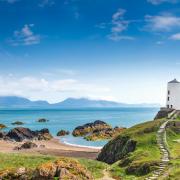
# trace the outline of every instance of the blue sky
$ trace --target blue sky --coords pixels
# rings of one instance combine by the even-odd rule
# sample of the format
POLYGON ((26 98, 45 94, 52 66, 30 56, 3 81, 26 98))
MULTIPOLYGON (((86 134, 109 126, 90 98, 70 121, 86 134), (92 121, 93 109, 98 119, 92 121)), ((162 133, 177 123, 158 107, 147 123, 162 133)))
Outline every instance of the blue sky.
POLYGON ((76 0, 0 0, 0 95, 15 95, 24 96, 34 100, 39 99, 43 99, 52 102, 60 101, 68 97, 88 97, 94 99, 104 99, 132 103, 139 103, 143 102, 164 104, 166 93, 166 82, 176 77, 180 79, 180 0, 76 0))

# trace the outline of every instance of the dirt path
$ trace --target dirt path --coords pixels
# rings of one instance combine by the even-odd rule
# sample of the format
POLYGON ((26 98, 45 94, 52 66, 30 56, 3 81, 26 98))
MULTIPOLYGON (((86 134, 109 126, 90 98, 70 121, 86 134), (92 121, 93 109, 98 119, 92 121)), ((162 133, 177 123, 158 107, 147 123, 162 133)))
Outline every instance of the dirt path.
POLYGON ((104 171, 103 169, 103 176, 104 174, 103 178, 98 179, 100 180, 116 180, 110 176, 109 169, 105 169, 104 171))

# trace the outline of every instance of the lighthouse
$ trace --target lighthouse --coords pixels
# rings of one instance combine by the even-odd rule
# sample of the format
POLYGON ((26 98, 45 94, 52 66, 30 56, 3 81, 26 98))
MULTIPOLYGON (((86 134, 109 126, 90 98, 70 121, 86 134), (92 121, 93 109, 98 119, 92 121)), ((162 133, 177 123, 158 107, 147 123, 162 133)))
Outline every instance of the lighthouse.
POLYGON ((179 82, 175 79, 173 80, 169 82, 168 81, 167 94, 167 102, 166 104, 168 109, 171 109, 180 110, 180 82, 179 82))

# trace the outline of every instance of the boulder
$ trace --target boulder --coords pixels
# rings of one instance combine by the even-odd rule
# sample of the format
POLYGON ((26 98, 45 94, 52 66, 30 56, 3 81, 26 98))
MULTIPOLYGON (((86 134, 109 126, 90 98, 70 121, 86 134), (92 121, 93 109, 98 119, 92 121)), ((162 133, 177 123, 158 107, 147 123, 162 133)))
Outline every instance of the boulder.
POLYGON ((61 180, 65 179, 78 180, 78 178, 74 175, 70 173, 67 169, 63 168, 62 167, 59 171, 59 179, 63 179, 61 180))
POLYGON ((50 133, 48 129, 44 128, 46 129, 39 130, 41 131, 36 131, 38 139, 39 140, 49 140, 53 138, 53 137, 50 133))
POLYGON ((31 139, 35 138, 36 134, 33 130, 32 132, 29 128, 17 127, 19 128, 15 128, 9 131, 6 136, 10 138, 11 139, 16 140, 14 141, 20 142, 26 139, 29 140, 33 140, 31 139))
POLYGON ((34 143, 30 141, 24 143, 20 146, 15 147, 14 150, 18 150, 27 149, 37 148, 38 146, 34 143))
POLYGON ((23 167, 20 167, 22 168, 18 168, 17 170, 12 169, 10 170, 5 170, 1 172, 0 173, 0 179, 4 180, 8 179, 6 180, 30 180, 32 176, 32 171, 27 169, 23 167))
POLYGON ((108 142, 103 148, 98 156, 97 160, 105 162, 109 164, 112 164, 117 161, 122 159, 131 152, 133 152, 136 148, 136 144, 137 142, 132 139, 128 136, 123 136, 119 135, 114 139, 108 142))
POLYGON ((88 123, 83 125, 84 126, 79 126, 74 129, 72 134, 74 134, 72 135, 76 137, 79 136, 85 136, 89 133, 94 131, 95 130, 100 130, 104 129, 111 128, 111 126, 104 122, 99 120, 96 121, 92 123, 88 123))
POLYGON ((70 131, 61 130, 57 133, 57 136, 63 136, 71 134, 68 132, 70 131))
POLYGON ((50 134, 48 129, 43 129, 39 131, 33 131, 28 128, 18 127, 19 128, 15 128, 11 130, 7 133, 6 138, 8 138, 12 140, 14 140, 18 142, 22 142, 24 140, 31 140, 35 139, 40 140, 48 140, 52 139, 52 135, 50 134))
POLYGON ((84 167, 76 160, 69 158, 60 158, 60 159, 54 162, 50 162, 43 164, 36 169, 33 179, 36 180, 52 180, 56 178, 57 179, 66 179, 77 180, 82 179, 91 180, 93 179, 89 172, 87 171, 85 167, 84 167))
POLYGON ((16 121, 10 124, 14 125, 23 125, 24 123, 20 121, 16 121))
POLYGON ((5 132, 1 132, 0 130, 0 139, 3 139, 5 137, 6 133, 5 132))
POLYGON ((46 146, 41 144, 40 146, 39 144, 39 148, 45 148, 46 146))
POLYGON ((97 129, 95 130, 91 133, 84 137, 85 139, 89 141, 93 141, 105 139, 111 139, 115 137, 125 130, 127 128, 123 128, 115 127, 116 128, 111 128, 99 129, 101 130, 97 129))
POLYGON ((5 126, 7 125, 1 124, 0 124, 0 130, 8 127, 5 126))
POLYGON ((40 118, 42 119, 38 119, 37 122, 43 123, 46 122, 50 121, 44 118, 40 118))

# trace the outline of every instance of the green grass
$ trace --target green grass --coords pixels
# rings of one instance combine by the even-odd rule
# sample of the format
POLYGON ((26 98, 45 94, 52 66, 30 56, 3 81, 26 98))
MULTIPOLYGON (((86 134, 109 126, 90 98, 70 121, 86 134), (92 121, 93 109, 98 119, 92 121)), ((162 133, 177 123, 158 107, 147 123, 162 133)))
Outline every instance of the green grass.
MULTIPOLYGON (((44 163, 57 160, 59 158, 55 156, 36 155, 18 154, 0 153, 0 171, 6 170, 7 169, 11 170, 23 167, 30 169, 34 169, 38 166, 44 163)), ((101 178, 103 175, 102 173, 103 171, 108 165, 104 163, 94 160, 90 160, 81 158, 77 160, 90 171, 95 179, 97 178, 101 178)), ((73 159, 75 159, 74 157, 73 159)))
POLYGON ((51 156, 36 155, 16 154, 14 154, 0 153, 0 171, 7 169, 16 169, 20 167, 24 167, 32 169, 34 169, 41 164, 50 161, 52 161, 58 158, 51 156))
MULTIPOLYGON (((169 178, 165 178, 167 179, 170 179, 179 180, 180 174, 180 134, 175 131, 172 128, 167 130, 167 141, 171 156, 170 166, 169 171, 169 178)), ((178 117, 176 121, 180 121, 180 117, 179 119, 178 117)))
POLYGON ((78 159, 80 163, 86 167, 92 174, 95 179, 97 179, 103 177, 103 170, 107 168, 109 166, 105 163, 103 163, 95 160, 81 159, 83 158, 79 159, 78 159))
POLYGON ((128 160, 129 158, 130 162, 128 165, 124 166, 123 167, 119 165, 124 160, 117 162, 111 166, 111 170, 112 176, 116 178, 117 179, 126 179, 124 180, 136 179, 140 180, 145 178, 145 176, 141 176, 137 174, 127 175, 126 172, 126 168, 130 166, 140 166, 146 163, 151 164, 151 171, 156 168, 156 164, 159 162, 161 157, 159 147, 158 149, 156 138, 156 133, 158 130, 160 126, 164 121, 164 118, 160 120, 150 121, 145 123, 139 124, 128 129, 121 133, 120 135, 127 135, 131 137, 132 139, 137 141, 137 143, 136 150, 128 155, 128 160))
MULTIPOLYGON (((117 162, 110 166, 104 163, 94 160, 90 160, 82 158, 76 159, 89 170, 92 174, 95 179, 101 178, 103 175, 103 170, 107 168, 110 169, 111 175, 117 179, 130 180, 140 180, 145 179, 146 176, 141 176, 132 174, 132 175, 126 174, 126 168, 130 166, 136 165, 140 165, 144 163, 152 163, 160 161, 160 152, 156 140, 156 133, 159 127, 163 123, 164 119, 160 120, 152 121, 140 124, 128 129, 121 133, 121 135, 129 135, 133 139, 137 141, 137 145, 136 150, 128 155, 128 158, 131 162, 127 165, 123 167, 119 165, 122 161, 117 162)), ((14 169, 20 167, 24 167, 34 169, 38 166, 44 163, 58 159, 58 157, 52 156, 35 155, 19 154, 6 154, 0 153, 0 171, 7 169, 14 169)), ((176 177, 180 177, 180 143, 177 142, 178 139, 180 139, 180 135, 169 129, 167 132, 167 139, 171 154, 172 158, 170 167, 169 172, 171 179, 176 179, 176 177)), ((157 168, 154 164, 151 168, 157 168)))

